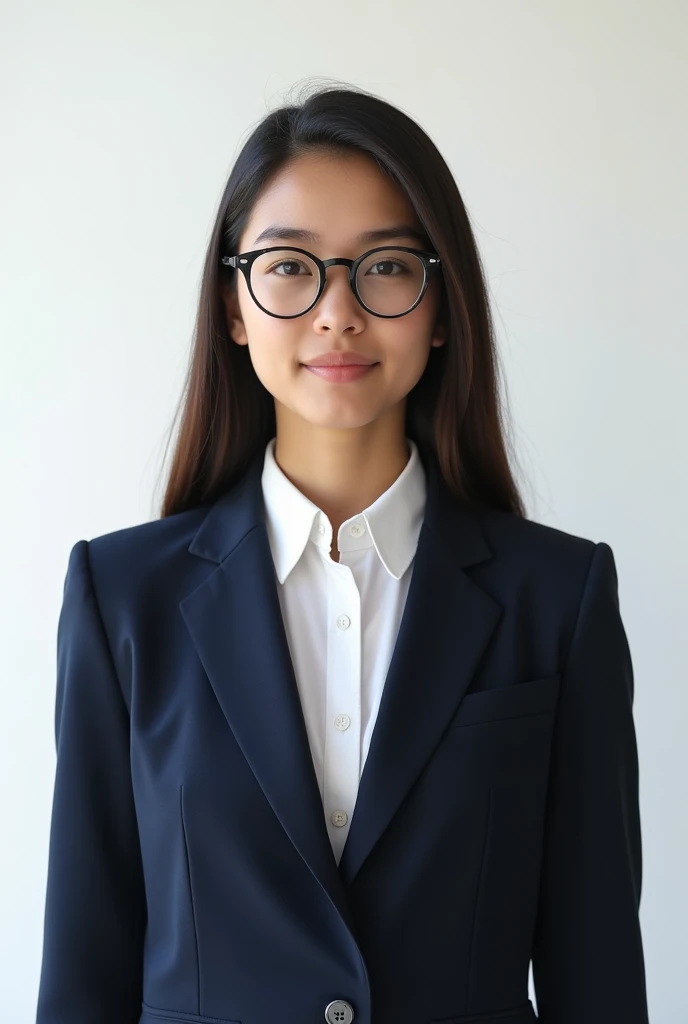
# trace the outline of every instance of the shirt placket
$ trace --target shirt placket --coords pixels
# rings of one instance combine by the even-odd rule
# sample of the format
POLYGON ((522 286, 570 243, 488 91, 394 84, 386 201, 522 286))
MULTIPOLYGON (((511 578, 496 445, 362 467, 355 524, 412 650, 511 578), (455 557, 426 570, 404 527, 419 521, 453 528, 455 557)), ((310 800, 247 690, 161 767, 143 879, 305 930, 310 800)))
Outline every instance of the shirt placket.
POLYGON ((347 837, 355 804, 360 774, 361 730, 361 610, 360 595, 351 569, 344 564, 331 562, 327 574, 327 601, 326 722, 324 748, 323 801, 328 832, 338 863, 347 837))

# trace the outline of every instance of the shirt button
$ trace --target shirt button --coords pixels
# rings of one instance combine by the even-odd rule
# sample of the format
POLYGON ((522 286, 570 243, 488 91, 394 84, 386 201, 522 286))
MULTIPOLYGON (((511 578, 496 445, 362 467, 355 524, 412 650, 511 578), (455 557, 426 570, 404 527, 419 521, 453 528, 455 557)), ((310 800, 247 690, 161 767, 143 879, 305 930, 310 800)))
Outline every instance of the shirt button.
POLYGON ((331 818, 332 824, 338 827, 341 827, 347 824, 348 818, 347 813, 341 810, 337 810, 332 813, 331 818))
POLYGON ((326 532, 326 527, 325 525, 321 523, 318 528, 318 530, 319 534, 324 535, 326 532))
POLYGON ((326 1007, 325 1014, 325 1018, 328 1024, 350 1024, 354 1019, 354 1014, 353 1009, 348 1002, 341 1000, 335 1000, 326 1007))
POLYGON ((350 717, 345 714, 341 714, 336 717, 334 723, 336 728, 341 731, 344 731, 350 727, 351 721, 350 717))
POLYGON ((344 630, 348 629, 351 623, 349 616, 345 614, 337 617, 337 625, 339 629, 344 630))
POLYGON ((354 537, 359 537, 365 533, 366 531, 365 525, 359 523, 355 523, 350 525, 349 530, 350 535, 354 537))

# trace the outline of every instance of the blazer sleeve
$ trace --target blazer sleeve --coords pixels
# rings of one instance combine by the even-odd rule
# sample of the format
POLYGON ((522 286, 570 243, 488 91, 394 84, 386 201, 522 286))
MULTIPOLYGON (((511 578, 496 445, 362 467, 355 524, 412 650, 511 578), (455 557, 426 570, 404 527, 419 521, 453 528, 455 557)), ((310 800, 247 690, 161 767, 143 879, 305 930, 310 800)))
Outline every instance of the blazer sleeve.
POLYGON ((129 759, 129 714, 115 671, 90 572, 88 541, 80 540, 70 553, 57 632, 57 679, 55 712, 56 764, 50 832, 42 959, 36 1024, 137 1024, 140 1018, 142 990, 142 946, 145 927, 145 896, 129 759))
POLYGON ((633 716, 634 682, 630 651, 619 608, 617 571, 611 546, 601 541, 594 547, 561 682, 560 701, 554 731, 539 902, 532 954, 533 976, 539 1020, 546 1024, 606 1024, 619 1020, 627 1024, 648 1024, 644 959, 639 918, 642 870, 638 758, 633 716))

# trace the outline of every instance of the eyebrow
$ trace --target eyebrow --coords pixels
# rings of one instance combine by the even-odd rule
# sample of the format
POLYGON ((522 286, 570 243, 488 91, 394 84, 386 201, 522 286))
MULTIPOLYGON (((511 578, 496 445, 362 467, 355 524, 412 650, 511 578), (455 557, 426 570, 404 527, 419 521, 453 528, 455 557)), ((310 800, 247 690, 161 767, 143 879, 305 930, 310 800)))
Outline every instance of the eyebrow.
MULTIPOLYGON (((427 235, 410 225, 404 224, 397 224, 392 226, 365 231, 355 237, 354 242, 362 244, 374 244, 391 240, 412 239, 424 247, 428 244, 427 235)), ((296 240, 304 242, 317 243, 322 240, 320 235, 310 230, 273 224, 261 232, 254 241, 254 245, 267 240, 296 240)))

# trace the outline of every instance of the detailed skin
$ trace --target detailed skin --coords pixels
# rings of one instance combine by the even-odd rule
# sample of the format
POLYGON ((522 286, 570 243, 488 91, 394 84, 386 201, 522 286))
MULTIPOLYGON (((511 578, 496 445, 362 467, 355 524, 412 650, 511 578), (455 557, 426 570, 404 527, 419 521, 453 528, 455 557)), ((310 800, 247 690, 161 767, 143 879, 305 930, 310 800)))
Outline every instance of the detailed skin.
MULTIPOLYGON (((253 366, 264 387, 274 396, 277 423, 275 454, 279 466, 292 482, 331 518, 335 542, 340 524, 368 506, 393 483, 406 465, 409 454, 404 440, 406 397, 423 374, 432 348, 446 343, 445 326, 436 323, 440 299, 441 279, 433 277, 421 303, 406 316, 386 320, 368 313, 359 304, 349 286, 346 266, 328 267, 326 287, 314 309, 299 318, 281 320, 264 313, 252 300, 242 273, 237 273, 237 288, 224 294, 228 328, 235 344, 248 345, 253 366), (306 369, 302 363, 330 350, 354 349, 376 360, 379 364, 355 381, 331 382, 306 369)), ((359 245, 353 240, 362 231, 403 223, 424 230, 405 193, 382 174, 372 159, 359 153, 341 155, 314 153, 294 159, 270 180, 256 202, 237 251, 282 244, 302 247, 325 259, 335 256, 355 258, 374 244, 359 245), (321 236, 320 242, 267 239, 255 244, 256 237, 272 223, 310 229, 321 236)), ((376 243, 420 247, 418 240, 411 237, 376 243)), ((330 556, 339 559, 334 544, 330 556)))

